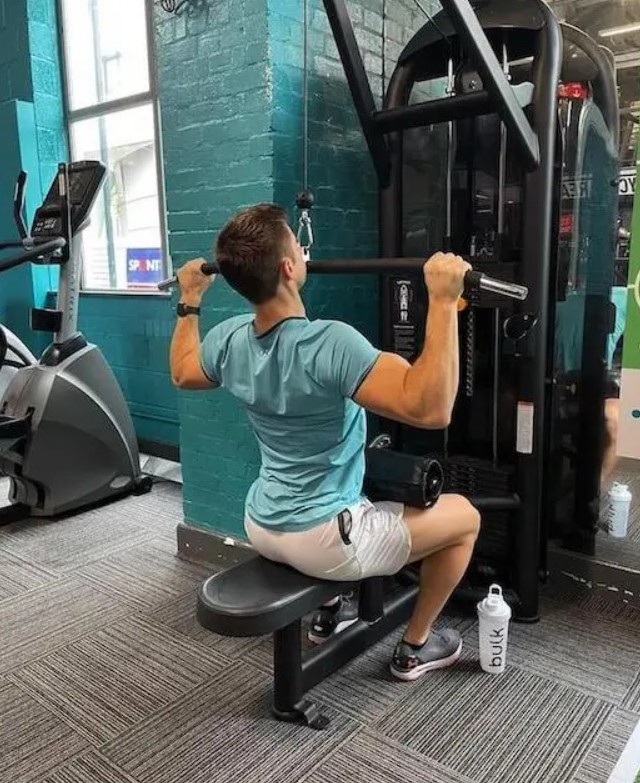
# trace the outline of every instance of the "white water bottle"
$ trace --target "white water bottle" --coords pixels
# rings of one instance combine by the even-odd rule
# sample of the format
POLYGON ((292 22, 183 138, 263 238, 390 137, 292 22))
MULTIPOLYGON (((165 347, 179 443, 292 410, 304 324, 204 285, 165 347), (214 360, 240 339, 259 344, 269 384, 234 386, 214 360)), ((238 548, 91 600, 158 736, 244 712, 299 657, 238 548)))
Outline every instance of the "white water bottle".
POLYGON ((614 482, 608 494, 607 525, 609 534, 613 537, 620 538, 624 538, 627 533, 629 513, 632 496, 628 486, 614 482))
POLYGON ((505 668, 509 622, 512 614, 511 609, 504 599, 502 593, 502 588, 497 584, 492 584, 486 597, 477 604, 477 610, 479 622, 479 635, 480 665, 483 670, 490 673, 502 673, 505 668))

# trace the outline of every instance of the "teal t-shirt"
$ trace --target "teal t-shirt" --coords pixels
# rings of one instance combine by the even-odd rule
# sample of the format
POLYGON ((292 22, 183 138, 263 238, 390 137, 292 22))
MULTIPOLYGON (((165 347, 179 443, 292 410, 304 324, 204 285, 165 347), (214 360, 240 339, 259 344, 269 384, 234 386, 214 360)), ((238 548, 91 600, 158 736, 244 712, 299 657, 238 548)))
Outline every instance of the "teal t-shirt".
MULTIPOLYGON (((585 297, 582 292, 576 291, 569 294, 565 301, 556 303, 556 331, 555 358, 558 365, 566 372, 578 369, 582 361, 582 349, 585 324, 585 297)), ((610 300, 615 306, 616 313, 614 330, 608 339, 606 360, 608 369, 611 369, 617 344, 624 333, 626 317, 627 291, 626 287, 612 287, 610 296, 610 300)))
POLYGON ((361 498, 364 473, 364 450, 366 438, 366 413, 351 399, 377 360, 380 351, 351 326, 337 321, 290 318, 283 320, 267 333, 255 336, 252 315, 241 315, 220 323, 207 334, 201 346, 201 361, 204 373, 213 381, 226 388, 244 407, 252 425, 261 451, 261 466, 258 477, 249 490, 245 511, 256 523, 284 531, 308 529, 334 516, 361 498))

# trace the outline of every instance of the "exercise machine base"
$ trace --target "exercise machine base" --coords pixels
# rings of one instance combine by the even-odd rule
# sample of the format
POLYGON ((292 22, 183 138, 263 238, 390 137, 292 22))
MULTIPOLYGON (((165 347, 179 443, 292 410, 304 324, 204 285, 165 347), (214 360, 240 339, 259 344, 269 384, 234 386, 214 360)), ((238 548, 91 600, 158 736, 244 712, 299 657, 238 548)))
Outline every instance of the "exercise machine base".
POLYGON ((87 511, 103 507, 114 501, 121 499, 129 495, 140 496, 149 493, 153 486, 153 480, 151 476, 144 475, 137 478, 120 492, 115 492, 98 501, 56 515, 46 516, 39 514, 30 506, 20 503, 11 504, 0 508, 0 527, 4 527, 14 523, 19 523, 31 518, 36 519, 63 519, 87 511))

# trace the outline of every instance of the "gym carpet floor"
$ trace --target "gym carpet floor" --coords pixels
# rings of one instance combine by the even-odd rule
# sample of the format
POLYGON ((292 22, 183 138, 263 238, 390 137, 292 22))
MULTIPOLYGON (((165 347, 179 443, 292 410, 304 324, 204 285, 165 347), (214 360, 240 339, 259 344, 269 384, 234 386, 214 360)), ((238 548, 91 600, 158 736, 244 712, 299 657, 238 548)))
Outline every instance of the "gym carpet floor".
POLYGON ((179 486, 158 483, 151 495, 130 499, 56 523, 30 523, 0 530, 0 783, 303 783, 605 783, 640 717, 640 608, 608 605, 595 596, 563 591, 545 595, 542 620, 537 626, 511 626, 507 672, 499 678, 481 674, 477 662, 477 632, 474 620, 458 616, 449 620, 464 633, 466 651, 460 664, 411 684, 394 682, 386 670, 395 634, 316 689, 314 694, 333 720, 325 732, 273 721, 269 714, 270 644, 266 639, 223 639, 200 629, 194 618, 194 590, 209 571, 175 558, 175 524, 182 518, 179 486))

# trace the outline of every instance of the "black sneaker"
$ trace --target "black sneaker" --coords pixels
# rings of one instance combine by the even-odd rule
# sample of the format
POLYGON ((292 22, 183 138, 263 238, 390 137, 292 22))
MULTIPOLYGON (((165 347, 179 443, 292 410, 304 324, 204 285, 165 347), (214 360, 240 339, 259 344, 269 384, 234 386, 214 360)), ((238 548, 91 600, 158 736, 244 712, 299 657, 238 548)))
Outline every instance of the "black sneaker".
POLYGON ((308 634, 308 640, 315 644, 320 644, 326 641, 335 634, 339 633, 354 623, 358 620, 358 610, 357 603, 352 601, 349 596, 341 596, 335 605, 329 607, 323 606, 314 616, 308 634))
POLYGON ((451 629, 432 630, 425 644, 419 648, 412 647, 403 640, 397 646, 390 666, 391 672, 396 678, 406 681, 412 681, 429 671, 446 667, 454 663, 460 656, 462 649, 462 641, 459 633, 451 629))

